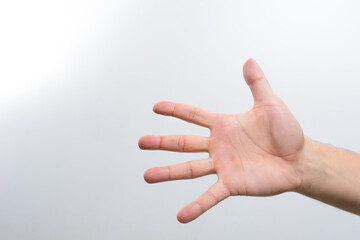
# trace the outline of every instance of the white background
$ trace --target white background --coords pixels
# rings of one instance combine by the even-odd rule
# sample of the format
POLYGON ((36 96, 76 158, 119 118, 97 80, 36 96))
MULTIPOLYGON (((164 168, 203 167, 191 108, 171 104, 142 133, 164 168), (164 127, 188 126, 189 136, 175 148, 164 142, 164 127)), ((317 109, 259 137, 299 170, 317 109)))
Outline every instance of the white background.
POLYGON ((297 194, 289 193, 267 198, 235 197, 227 199, 193 222, 185 225, 178 223, 176 217, 178 210, 195 199, 217 180, 214 175, 200 179, 148 185, 143 179, 143 172, 148 168, 204 157, 203 154, 186 154, 140 151, 137 146, 138 138, 146 134, 210 134, 207 130, 173 119, 152 114, 152 105, 161 100, 184 102, 220 112, 239 112, 248 110, 253 104, 250 92, 242 77, 242 64, 250 57, 255 58, 263 68, 273 89, 287 104, 299 121, 307 137, 360 152, 360 93, 360 4, 356 0, 250 1, 159 1, 71 0, 61 1, 1 1, 0 6, 0 240, 53 239, 313 239, 360 239, 360 221, 359 217, 297 194))

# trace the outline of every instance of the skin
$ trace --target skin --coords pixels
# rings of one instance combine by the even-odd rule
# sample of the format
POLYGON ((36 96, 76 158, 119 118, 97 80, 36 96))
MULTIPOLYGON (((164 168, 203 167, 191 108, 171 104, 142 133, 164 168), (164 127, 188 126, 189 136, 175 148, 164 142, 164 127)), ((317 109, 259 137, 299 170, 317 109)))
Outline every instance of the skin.
MULTIPOLYGON (((217 174, 219 180, 197 199, 182 209, 178 214, 177 218, 182 223, 190 222, 227 197, 239 195, 256 196, 270 196, 289 191, 295 191, 341 208, 356 213, 360 212, 360 193, 355 199, 350 197, 345 198, 333 189, 333 179, 334 175, 324 174, 324 168, 335 170, 341 165, 341 161, 331 161, 335 164, 328 164, 326 160, 335 155, 331 151, 340 152, 325 146, 320 147, 311 141, 305 138, 301 127, 282 100, 273 92, 261 69, 253 59, 249 59, 245 64, 243 70, 245 80, 251 90, 254 100, 254 107, 247 112, 231 114, 217 113, 195 107, 187 104, 168 102, 158 102, 153 109, 155 113, 178 118, 210 129, 211 133, 209 137, 182 135, 157 136, 153 135, 143 136, 139 141, 139 148, 147 150, 161 150, 181 152, 209 152, 209 159, 195 160, 170 166, 151 168, 145 172, 144 177, 148 183, 154 183, 166 181, 195 178, 211 174, 217 174)), ((353 164, 345 169, 354 176, 359 176, 360 170, 360 160, 355 153, 353 157, 358 161, 348 160, 353 164)), ((357 178, 353 177, 344 184, 349 184, 357 178)), ((335 177, 342 178, 344 174, 340 173, 335 177)), ((356 180, 357 186, 360 190, 360 181, 356 180)), ((350 195, 354 189, 350 187, 348 190, 350 195)), ((341 152, 339 155, 337 159, 343 157, 341 152)), ((344 186, 338 186, 340 190, 344 186)))

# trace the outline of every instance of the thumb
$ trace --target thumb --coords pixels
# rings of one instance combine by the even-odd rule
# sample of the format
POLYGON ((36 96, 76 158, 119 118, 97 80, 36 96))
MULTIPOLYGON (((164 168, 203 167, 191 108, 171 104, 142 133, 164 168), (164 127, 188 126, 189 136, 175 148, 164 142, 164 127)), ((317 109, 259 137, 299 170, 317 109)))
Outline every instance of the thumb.
POLYGON ((244 65, 243 69, 243 73, 245 80, 250 88, 254 99, 254 104, 256 105, 261 104, 265 104, 270 103, 272 98, 274 94, 268 82, 265 77, 264 73, 254 59, 248 59, 244 65))

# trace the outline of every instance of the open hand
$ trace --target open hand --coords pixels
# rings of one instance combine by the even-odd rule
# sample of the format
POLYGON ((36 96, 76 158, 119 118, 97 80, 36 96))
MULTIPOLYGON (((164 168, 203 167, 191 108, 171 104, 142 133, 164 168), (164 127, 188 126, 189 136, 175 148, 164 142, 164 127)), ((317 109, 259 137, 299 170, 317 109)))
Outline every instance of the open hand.
POLYGON ((170 166, 151 168, 145 172, 144 177, 148 183, 153 183, 172 180, 196 178, 210 174, 217 174, 219 180, 196 200, 182 209, 178 214, 178 220, 183 223, 190 222, 221 201, 230 196, 240 195, 257 196, 268 196, 295 190, 302 183, 301 172, 297 167, 303 153, 304 145, 304 137, 301 127, 281 99, 274 94, 261 69, 254 60, 250 59, 244 65, 244 77, 252 92, 254 100, 254 107, 249 111, 242 113, 230 114, 216 113, 185 104, 168 102, 159 102, 154 107, 154 112, 163 115, 176 117, 195 124, 209 128, 212 134, 208 137, 183 135, 155 136, 143 136, 139 141, 139 148, 149 150, 163 150, 181 152, 209 152, 209 158, 191 161, 170 166))

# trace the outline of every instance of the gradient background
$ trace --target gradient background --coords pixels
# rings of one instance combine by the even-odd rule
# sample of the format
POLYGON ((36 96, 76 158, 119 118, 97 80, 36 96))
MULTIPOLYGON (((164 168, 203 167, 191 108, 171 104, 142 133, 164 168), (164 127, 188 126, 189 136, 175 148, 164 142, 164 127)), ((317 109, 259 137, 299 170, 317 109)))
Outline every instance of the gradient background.
POLYGON ((108 0, 16 1, 0 2, 0 240, 57 239, 314 239, 360 239, 360 217, 294 193, 288 193, 273 197, 231 197, 188 225, 177 223, 176 214, 181 208, 195 199, 217 180, 214 175, 198 179, 147 185, 143 179, 143 172, 148 168, 201 158, 207 154, 184 154, 164 152, 147 152, 139 150, 137 144, 139 137, 146 134, 188 134, 209 135, 208 130, 174 119, 158 116, 152 113, 153 104, 161 100, 178 101, 221 112, 242 112, 252 107, 252 96, 242 77, 242 65, 248 57, 255 58, 263 68, 273 89, 286 103, 299 121, 307 137, 359 152, 360 134, 360 72, 360 3, 354 0, 248 1, 145 1, 135 0, 123 1, 108 0))

